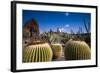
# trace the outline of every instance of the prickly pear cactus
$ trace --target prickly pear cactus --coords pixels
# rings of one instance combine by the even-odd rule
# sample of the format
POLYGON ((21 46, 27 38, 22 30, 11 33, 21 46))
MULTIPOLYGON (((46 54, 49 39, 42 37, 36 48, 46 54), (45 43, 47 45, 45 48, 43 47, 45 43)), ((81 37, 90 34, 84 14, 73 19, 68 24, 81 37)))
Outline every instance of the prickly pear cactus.
POLYGON ((84 60, 92 58, 91 57, 91 50, 87 44, 83 41, 75 41, 71 40, 66 43, 64 52, 65 60, 84 60))
POLYGON ((52 47, 53 55, 53 59, 56 59, 61 57, 62 55, 62 48, 61 44, 52 44, 51 47, 52 47))
POLYGON ((24 63, 27 62, 25 63, 30 62, 45 62, 53 60, 52 59, 52 52, 51 48, 48 43, 44 43, 46 44, 41 44, 29 45, 24 48, 23 53, 23 61, 24 63))

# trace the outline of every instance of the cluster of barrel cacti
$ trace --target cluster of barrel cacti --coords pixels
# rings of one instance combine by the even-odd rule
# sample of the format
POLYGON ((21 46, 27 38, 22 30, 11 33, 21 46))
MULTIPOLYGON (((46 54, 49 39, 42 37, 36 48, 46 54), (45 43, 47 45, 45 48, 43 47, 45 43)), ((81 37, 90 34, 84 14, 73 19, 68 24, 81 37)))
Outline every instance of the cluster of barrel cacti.
POLYGON ((56 59, 61 57, 62 55, 62 48, 61 44, 51 44, 52 49, 53 53, 53 59, 56 59))
POLYGON ((23 61, 24 63, 27 62, 25 63, 30 62, 45 62, 53 60, 52 59, 52 52, 51 48, 48 43, 45 43, 43 44, 29 45, 24 48, 23 53, 23 61))
POLYGON ((83 41, 76 41, 70 40, 66 43, 64 52, 65 60, 84 60, 92 58, 91 57, 91 50, 87 44, 83 41))
MULTIPOLYGON (((63 49, 61 44, 56 44, 58 43, 54 44, 43 43, 40 43, 36 44, 30 44, 23 48, 23 61, 24 63, 33 62, 48 62, 54 60, 52 59, 56 59, 61 58, 63 50, 62 52, 62 48, 63 49)), ((83 41, 80 41, 70 40, 65 44, 64 55, 65 60, 82 60, 91 59, 91 50, 87 44, 83 41)))

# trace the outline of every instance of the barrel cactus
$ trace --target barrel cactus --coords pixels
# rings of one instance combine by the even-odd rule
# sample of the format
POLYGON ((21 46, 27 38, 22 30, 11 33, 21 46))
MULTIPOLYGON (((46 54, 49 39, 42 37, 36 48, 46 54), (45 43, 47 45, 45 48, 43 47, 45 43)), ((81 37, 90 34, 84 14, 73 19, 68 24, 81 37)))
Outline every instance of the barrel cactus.
POLYGON ((92 58, 91 57, 91 50, 87 44, 83 41, 75 41, 71 40, 66 43, 64 52, 65 60, 84 60, 92 58))
POLYGON ((61 57, 62 53, 62 48, 61 44, 51 44, 52 49, 53 53, 53 59, 56 59, 61 57))
POLYGON ((52 59, 52 52, 51 48, 48 43, 46 43, 42 44, 44 43, 41 44, 29 45, 24 48, 23 53, 23 61, 24 63, 31 62, 45 62, 53 60, 52 59))

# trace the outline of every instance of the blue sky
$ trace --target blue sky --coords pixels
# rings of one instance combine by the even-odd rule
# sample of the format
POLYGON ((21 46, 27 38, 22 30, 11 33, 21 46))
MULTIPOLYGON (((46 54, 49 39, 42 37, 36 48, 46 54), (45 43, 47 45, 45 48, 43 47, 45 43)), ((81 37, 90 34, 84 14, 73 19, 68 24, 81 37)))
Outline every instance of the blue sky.
POLYGON ((57 29, 58 27, 61 32, 65 32, 70 33, 71 29, 76 33, 78 31, 79 27, 81 27, 83 32, 85 33, 86 32, 83 21, 84 18, 87 24, 91 22, 91 14, 89 13, 82 13, 68 12, 61 12, 47 11, 37 11, 27 10, 23 10, 23 16, 22 14, 23 23, 21 24, 25 25, 26 22, 33 18, 34 19, 36 20, 39 26, 40 33, 41 32, 49 31, 51 29, 54 31, 58 30, 57 29))

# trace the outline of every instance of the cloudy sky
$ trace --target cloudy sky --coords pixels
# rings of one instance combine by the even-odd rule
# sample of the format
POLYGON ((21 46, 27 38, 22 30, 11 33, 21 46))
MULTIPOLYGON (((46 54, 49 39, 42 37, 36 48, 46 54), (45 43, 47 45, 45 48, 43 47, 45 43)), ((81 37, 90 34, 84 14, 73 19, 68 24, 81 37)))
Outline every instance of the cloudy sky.
POLYGON ((35 19, 37 22, 38 23, 40 32, 50 31, 48 30, 52 29, 54 31, 58 30, 57 29, 58 27, 60 32, 65 32, 70 33, 71 29, 72 30, 76 33, 78 31, 79 27, 81 27, 83 32, 86 32, 84 25, 83 19, 84 21, 84 18, 87 24, 91 22, 91 15, 88 13, 82 13, 68 12, 58 12, 44 11, 35 11, 27 10, 23 10, 23 16, 22 14, 23 19, 22 17, 23 21, 23 25, 28 21, 31 19, 35 19))

